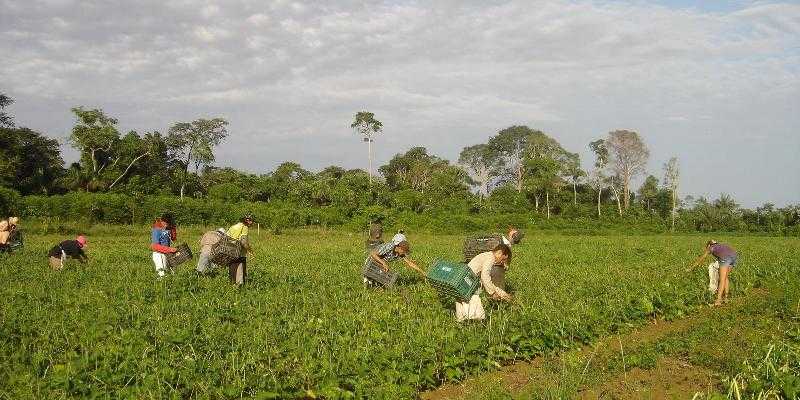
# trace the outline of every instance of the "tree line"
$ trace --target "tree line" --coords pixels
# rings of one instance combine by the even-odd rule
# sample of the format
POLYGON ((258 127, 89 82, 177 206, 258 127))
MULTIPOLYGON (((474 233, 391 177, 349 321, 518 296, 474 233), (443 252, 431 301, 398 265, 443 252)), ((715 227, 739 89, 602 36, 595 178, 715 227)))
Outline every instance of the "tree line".
MULTIPOLYGON (((80 154, 79 160, 65 167, 57 141, 31 129, 16 126, 13 118, 4 111, 13 100, 0 92, 0 211, 10 212, 14 204, 23 204, 25 196, 52 196, 76 192, 127 196, 140 199, 147 196, 171 196, 227 202, 275 203, 296 208, 323 209, 338 222, 356 217, 377 218, 393 212, 432 215, 530 214, 533 220, 565 219, 637 221, 656 220, 666 229, 687 231, 734 230, 797 232, 799 205, 778 208, 770 202, 753 210, 742 209, 728 194, 714 200, 680 195, 680 170, 677 158, 670 159, 656 175, 646 173, 650 150, 637 131, 615 130, 587 144, 594 157, 590 169, 583 169, 579 155, 564 148, 553 136, 526 126, 512 126, 498 131, 485 142, 464 147, 455 163, 429 153, 424 147, 413 147, 378 167, 378 177, 361 169, 345 169, 335 165, 313 172, 290 160, 266 174, 253 174, 215 166, 215 148, 229 136, 225 118, 205 118, 175 123, 164 132, 119 132, 117 120, 100 109, 76 107, 71 110, 76 119, 67 142, 80 154), (640 177, 644 181, 637 189, 631 185, 640 177)), ((368 143, 370 171, 372 166, 371 145, 384 126, 372 113, 360 111, 350 126, 368 143)), ((297 224, 314 223, 313 218, 297 224)))

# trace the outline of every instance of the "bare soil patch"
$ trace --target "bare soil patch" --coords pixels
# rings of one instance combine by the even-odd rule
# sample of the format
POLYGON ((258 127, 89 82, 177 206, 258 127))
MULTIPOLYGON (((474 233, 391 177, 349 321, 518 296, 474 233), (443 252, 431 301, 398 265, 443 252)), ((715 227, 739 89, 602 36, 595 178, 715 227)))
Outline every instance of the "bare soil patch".
POLYGON ((635 368, 625 373, 619 375, 597 387, 587 389, 579 392, 578 398, 584 400, 617 399, 684 399, 689 398, 695 393, 712 391, 716 385, 720 382, 719 378, 713 371, 684 362, 674 358, 665 357, 658 360, 656 367, 649 370, 635 368))
MULTIPOLYGON (((654 369, 647 370, 636 368, 614 377, 597 388, 583 388, 579 393, 580 398, 593 399, 686 398, 687 394, 691 397, 696 391, 706 391, 720 380, 711 371, 673 358, 661 358, 654 369)), ((679 334, 687 331, 716 312, 724 312, 726 308, 740 307, 747 301, 766 296, 768 291, 761 289, 754 289, 745 297, 737 298, 720 308, 704 307, 695 314, 675 321, 654 320, 642 327, 624 335, 614 335, 603 338, 594 344, 575 351, 584 357, 591 368, 605 370, 609 360, 623 352, 632 353, 643 346, 657 342, 672 334, 679 334)), ((420 394, 422 400, 438 400, 461 399, 475 392, 475 387, 489 383, 499 383, 512 393, 538 386, 540 382, 553 382, 559 379, 558 368, 562 355, 535 358, 529 362, 518 362, 457 384, 446 384, 434 390, 420 394)))

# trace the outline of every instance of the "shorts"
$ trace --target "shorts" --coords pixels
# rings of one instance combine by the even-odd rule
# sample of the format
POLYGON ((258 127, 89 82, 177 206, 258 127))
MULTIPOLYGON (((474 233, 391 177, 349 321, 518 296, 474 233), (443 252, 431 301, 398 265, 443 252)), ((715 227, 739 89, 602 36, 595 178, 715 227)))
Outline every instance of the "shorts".
POLYGON ((728 266, 732 268, 733 267, 734 267, 737 261, 738 257, 738 255, 733 255, 723 258, 719 259, 719 263, 720 267, 728 266))

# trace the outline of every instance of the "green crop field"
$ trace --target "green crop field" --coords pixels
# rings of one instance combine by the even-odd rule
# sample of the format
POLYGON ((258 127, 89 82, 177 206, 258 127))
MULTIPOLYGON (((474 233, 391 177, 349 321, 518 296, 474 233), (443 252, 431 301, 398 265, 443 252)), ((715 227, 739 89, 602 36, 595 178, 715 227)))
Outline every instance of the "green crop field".
MULTIPOLYGON (((137 398, 412 398, 445 382, 458 381, 515 361, 572 350, 618 332, 631 330, 654 318, 679 319, 694 314, 708 303, 707 274, 701 267, 688 274, 684 269, 700 252, 706 236, 545 236, 529 232, 523 243, 516 247, 507 282, 520 304, 489 304, 487 321, 462 325, 454 322, 453 307, 441 301, 431 287, 400 263, 393 264, 402 274, 394 290, 367 290, 361 284, 360 270, 364 257, 363 236, 338 231, 302 230, 276 236, 263 233, 253 238, 256 254, 248 261, 249 283, 238 290, 228 282, 227 271, 199 278, 188 262, 173 275, 157 281, 148 249, 149 228, 98 226, 90 229, 87 266, 74 262, 58 273, 48 269, 45 253, 54 244, 70 235, 28 234, 24 251, 0 258, 0 397, 11 399, 84 397, 137 398)), ((740 264, 732 273, 732 296, 742 298, 758 288, 796 298, 800 271, 800 239, 736 236, 714 238, 730 243, 740 252, 740 264)), ((424 267, 436 257, 459 260, 462 236, 420 235, 409 233, 414 259, 424 267)), ((200 229, 179 230, 179 242, 188 242, 196 253, 200 229)), ((797 310, 786 305, 786 316, 797 330, 797 310)))

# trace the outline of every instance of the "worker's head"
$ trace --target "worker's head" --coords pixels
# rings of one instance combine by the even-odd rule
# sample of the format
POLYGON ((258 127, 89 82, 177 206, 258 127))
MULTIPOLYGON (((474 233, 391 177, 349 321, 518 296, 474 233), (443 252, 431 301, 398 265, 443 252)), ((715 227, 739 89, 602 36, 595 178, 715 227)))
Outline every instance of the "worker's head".
POLYGON ((223 234, 226 234, 226 230, 223 228, 221 227, 217 229, 216 232, 223 234))
POLYGON ((87 243, 88 243, 86 237, 82 235, 79 235, 76 239, 77 242, 80 247, 82 248, 86 247, 87 243))
POLYGON ((718 242, 714 240, 709 240, 706 244, 706 248, 709 249, 714 245, 719 243, 718 242))
POLYGON ((508 245, 501 243, 495 247, 492 251, 494 255, 496 263, 505 265, 506 267, 510 264, 512 256, 511 249, 508 245))
POLYGON ((12 226, 17 225, 19 222, 19 217, 10 217, 8 220, 8 224, 12 226))
POLYGON ((167 228, 171 228, 176 226, 175 221, 174 215, 170 212, 166 212, 161 216, 161 220, 165 223, 167 228))
POLYGON ((512 226, 509 226, 507 239, 513 244, 518 244, 521 240, 523 236, 522 232, 516 228, 512 226))
POLYGON ((396 244, 394 248, 394 252, 400 256, 404 256, 410 254, 411 252, 409 243, 405 239, 397 244, 396 244))
POLYGON ((254 223, 254 219, 252 215, 248 213, 242 217, 240 221, 249 227, 250 226, 254 223))

